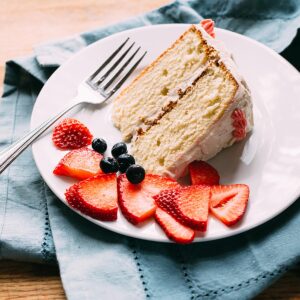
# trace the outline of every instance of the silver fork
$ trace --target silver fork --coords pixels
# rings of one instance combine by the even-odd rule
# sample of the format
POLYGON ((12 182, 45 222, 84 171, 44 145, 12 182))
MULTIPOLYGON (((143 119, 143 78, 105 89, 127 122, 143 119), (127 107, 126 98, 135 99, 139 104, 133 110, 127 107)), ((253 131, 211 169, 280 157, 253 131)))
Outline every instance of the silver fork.
POLYGON ((18 140, 6 149, 0 152, 0 174, 36 139, 60 118, 72 109, 80 104, 103 104, 123 85, 126 80, 132 73, 143 59, 147 52, 144 52, 142 56, 134 61, 133 60, 136 55, 139 51, 140 47, 125 61, 124 60, 134 45, 134 41, 123 53, 121 51, 130 39, 128 37, 104 62, 99 68, 78 86, 77 95, 63 110, 44 122, 36 128, 18 140), (113 60, 120 52, 120 56, 114 63, 113 60), (102 76, 101 73, 106 67, 109 68, 102 76), (125 71, 128 66, 129 70, 125 71))

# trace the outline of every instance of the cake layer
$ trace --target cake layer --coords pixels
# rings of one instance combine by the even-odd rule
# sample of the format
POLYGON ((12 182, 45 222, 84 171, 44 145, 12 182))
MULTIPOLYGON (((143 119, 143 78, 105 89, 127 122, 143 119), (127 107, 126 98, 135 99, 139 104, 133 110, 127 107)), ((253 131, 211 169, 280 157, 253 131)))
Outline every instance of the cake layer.
POLYGON ((188 164, 195 160, 207 160, 211 158, 224 148, 230 146, 235 142, 244 139, 253 126, 252 103, 249 89, 245 81, 238 71, 231 54, 216 40, 207 34, 200 25, 192 25, 177 41, 138 76, 120 95, 114 102, 113 113, 114 124, 121 130, 123 139, 128 140, 132 139, 132 152, 137 162, 143 166, 147 172, 177 178, 183 175, 188 164))
POLYGON ((140 132, 136 138, 132 142, 132 152, 137 162, 142 164, 146 171, 152 173, 166 175, 177 178, 183 173, 187 164, 197 159, 201 159, 201 152, 196 150, 204 139, 212 132, 214 126, 225 117, 228 110, 233 109, 234 97, 238 89, 238 84, 224 65, 216 63, 211 63, 194 83, 193 88, 189 89, 174 105, 174 107, 158 120, 157 123, 140 132))
POLYGON ((169 103, 171 98, 177 99, 178 95, 178 90, 184 91, 188 86, 190 81, 194 79, 197 74, 201 73, 202 67, 207 61, 207 46, 200 32, 193 26, 188 30, 167 50, 161 55, 135 79, 129 87, 122 91, 118 97, 114 100, 112 118, 115 125, 122 132, 122 136, 125 141, 130 140, 135 133, 137 129, 145 124, 153 122, 161 114, 163 110, 169 103))

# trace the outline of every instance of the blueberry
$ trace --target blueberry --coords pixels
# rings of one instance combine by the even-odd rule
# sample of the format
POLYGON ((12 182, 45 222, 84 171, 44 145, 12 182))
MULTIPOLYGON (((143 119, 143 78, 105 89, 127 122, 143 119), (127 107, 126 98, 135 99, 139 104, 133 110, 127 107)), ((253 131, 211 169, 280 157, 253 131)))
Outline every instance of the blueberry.
POLYGON ((114 173, 118 171, 118 164, 116 160, 113 158, 109 157, 107 158, 103 158, 100 162, 100 166, 101 170, 105 173, 114 173))
POLYGON ((129 154, 125 153, 126 154, 121 154, 117 159, 117 160, 119 167, 120 172, 125 173, 129 166, 135 164, 135 160, 133 156, 129 154))
POLYGON ((103 154, 106 150, 107 148, 107 144, 105 140, 101 138, 95 138, 92 142, 92 148, 99 153, 103 154))
POLYGON ((125 143, 121 142, 117 143, 113 146, 111 151, 112 155, 114 158, 118 158, 121 154, 127 153, 127 147, 125 143))
POLYGON ((143 167, 139 165, 134 164, 134 165, 129 166, 126 172, 126 176, 129 181, 134 184, 137 184, 143 181, 145 177, 145 171, 143 167))

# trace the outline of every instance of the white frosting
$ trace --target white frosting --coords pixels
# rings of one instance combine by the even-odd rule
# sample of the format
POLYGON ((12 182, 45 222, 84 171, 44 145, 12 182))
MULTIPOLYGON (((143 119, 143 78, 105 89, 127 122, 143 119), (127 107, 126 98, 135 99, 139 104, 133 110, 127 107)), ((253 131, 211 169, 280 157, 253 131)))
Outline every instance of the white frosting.
MULTIPOLYGON (((174 165, 166 171, 164 175, 175 178, 181 177, 185 172, 188 164, 195 160, 207 160, 211 158, 224 148, 233 144, 237 140, 233 137, 232 133, 234 129, 232 125, 232 120, 231 116, 234 109, 239 108, 243 110, 247 123, 246 132, 248 132, 252 129, 253 125, 252 105, 250 91, 245 81, 238 71, 232 56, 219 41, 212 38, 200 25, 196 25, 196 28, 201 32, 207 43, 218 51, 220 58, 219 62, 223 63, 233 76, 238 84, 238 89, 230 106, 222 117, 213 127, 204 139, 199 140, 186 152, 179 157, 174 165)), ((193 81, 192 79, 186 84, 191 85, 193 81)), ((202 73, 204 69, 201 68, 200 72, 202 73)), ((196 74, 194 79, 200 74, 196 74)))

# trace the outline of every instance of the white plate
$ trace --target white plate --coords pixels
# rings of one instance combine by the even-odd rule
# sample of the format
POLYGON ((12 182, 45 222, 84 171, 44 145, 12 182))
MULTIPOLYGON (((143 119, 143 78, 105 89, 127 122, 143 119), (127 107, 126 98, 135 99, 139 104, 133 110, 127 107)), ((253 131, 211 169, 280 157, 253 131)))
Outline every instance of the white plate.
MULTIPOLYGON (((272 50, 257 42, 241 35, 224 30, 216 29, 217 38, 223 41, 233 54, 241 72, 245 77, 253 93, 255 126, 253 132, 245 142, 237 144, 217 155, 211 162, 220 172, 222 183, 244 183, 250 185, 250 199, 248 209, 243 221, 233 228, 228 228, 211 217, 209 221, 208 230, 204 236, 199 236, 194 240, 198 242, 217 239, 233 235, 247 230, 265 222, 280 213, 295 201, 300 193, 300 141, 299 136, 300 126, 300 77, 298 72, 287 62, 272 50)), ((33 128, 62 107, 76 94, 77 85, 97 67, 125 38, 129 37, 144 49, 148 49, 148 54, 134 76, 164 50, 186 29, 188 25, 160 25, 135 29, 116 34, 99 41, 81 51, 57 70, 44 86, 37 100, 33 111, 31 124, 33 128)), ((53 176, 52 171, 65 152, 57 150, 53 145, 51 139, 51 130, 33 144, 33 153, 38 168, 43 178, 54 193, 67 205, 64 196, 64 192, 74 180, 53 176)), ((110 117, 111 104, 99 110, 96 106, 86 107, 80 111, 74 112, 73 115, 87 125, 95 137, 104 137, 108 142, 110 148, 116 142, 121 141, 120 131, 113 127, 110 117)), ((155 222, 151 221, 139 227, 133 226, 119 213, 117 222, 101 222, 83 215, 87 219, 100 226, 128 236, 155 241, 168 241, 165 235, 155 222)))

